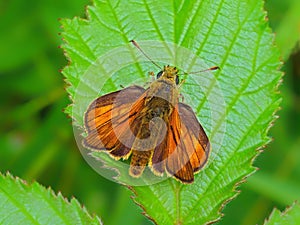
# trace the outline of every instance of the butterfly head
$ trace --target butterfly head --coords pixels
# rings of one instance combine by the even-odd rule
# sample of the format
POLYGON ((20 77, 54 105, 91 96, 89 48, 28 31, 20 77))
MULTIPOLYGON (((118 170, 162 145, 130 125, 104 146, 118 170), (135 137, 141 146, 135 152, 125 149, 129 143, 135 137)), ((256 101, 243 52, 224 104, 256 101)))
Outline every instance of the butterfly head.
POLYGON ((168 66, 164 66, 164 69, 157 74, 156 78, 159 79, 165 79, 171 81, 177 85, 179 84, 179 82, 178 69, 175 67, 167 65, 168 66))

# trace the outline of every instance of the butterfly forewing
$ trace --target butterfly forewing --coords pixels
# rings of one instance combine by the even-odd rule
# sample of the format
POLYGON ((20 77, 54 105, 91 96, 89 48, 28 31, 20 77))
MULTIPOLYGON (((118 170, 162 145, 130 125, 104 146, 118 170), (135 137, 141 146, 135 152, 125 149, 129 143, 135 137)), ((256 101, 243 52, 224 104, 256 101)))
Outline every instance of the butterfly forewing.
POLYGON ((209 151, 209 143, 208 139, 191 108, 185 104, 179 103, 178 105, 172 113, 170 117, 170 128, 168 131, 167 146, 168 156, 166 160, 166 169, 168 173, 174 176, 181 181, 187 183, 193 182, 194 178, 194 172, 198 171, 205 163, 207 159, 209 151))
POLYGON ((127 157, 130 152, 130 142, 133 142, 133 138, 125 136, 131 133, 129 123, 135 118, 129 115, 136 113, 140 109, 135 104, 142 96, 145 92, 144 88, 137 86, 131 86, 120 91, 114 92, 97 98, 89 107, 85 115, 85 125, 89 135, 84 140, 84 145, 90 148, 100 150, 111 150, 111 155, 118 158, 123 157, 127 157), (119 140, 127 140, 125 145, 119 140))

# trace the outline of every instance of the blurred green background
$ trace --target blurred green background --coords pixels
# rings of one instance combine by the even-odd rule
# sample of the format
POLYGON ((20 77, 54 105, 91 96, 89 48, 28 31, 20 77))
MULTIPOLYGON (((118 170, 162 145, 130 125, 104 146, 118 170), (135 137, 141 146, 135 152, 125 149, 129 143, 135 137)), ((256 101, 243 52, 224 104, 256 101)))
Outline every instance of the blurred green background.
MULTIPOLYGON (((30 0, 26 1, 16 0, 9 1, 1 0, 0 5, 0 111, 0 170, 3 174, 7 171, 28 181, 36 180, 43 185, 51 188, 69 198, 73 196, 88 208, 89 212, 99 215, 106 225, 129 224, 147 225, 152 223, 141 215, 141 209, 135 205, 129 197, 131 193, 125 188, 103 178, 90 168, 82 157, 76 145, 73 135, 71 120, 63 113, 63 109, 69 102, 68 97, 64 89, 65 85, 62 76, 59 72, 67 63, 62 51, 58 47, 61 43, 60 30, 58 18, 71 18, 75 16, 84 16, 85 5, 90 4, 89 0, 46 0, 42 1, 30 0)), ((247 183, 241 185, 241 194, 224 209, 225 217, 217 224, 238 224, 245 225, 262 224, 264 219, 268 216, 274 206, 282 210, 296 199, 300 200, 300 56, 299 47, 296 43, 300 38, 300 5, 298 0, 283 1, 277 0, 268 0, 266 4, 270 25, 277 34, 278 45, 282 52, 285 63, 283 68, 285 72, 284 81, 280 88, 283 97, 282 108, 278 113, 279 117, 269 134, 275 139, 256 160, 255 165, 261 169, 254 175, 249 178, 247 183)))

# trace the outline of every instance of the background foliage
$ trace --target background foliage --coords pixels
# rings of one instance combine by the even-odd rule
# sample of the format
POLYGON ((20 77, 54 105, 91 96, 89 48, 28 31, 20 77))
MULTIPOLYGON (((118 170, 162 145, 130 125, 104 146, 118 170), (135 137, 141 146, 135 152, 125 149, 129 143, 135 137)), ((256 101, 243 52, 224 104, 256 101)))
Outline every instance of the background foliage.
MULTIPOLYGON (((60 29, 56 18, 78 15, 84 15, 84 7, 89 1, 16 1, 4 1, 0 2, 0 74, 1 78, 0 87, 1 94, 0 99, 1 104, 0 113, 0 169, 3 173, 7 171, 26 180, 36 180, 43 185, 52 187, 56 192, 61 191, 63 195, 69 197, 74 196, 92 212, 100 215, 105 224, 121 224, 123 220, 131 224, 152 224, 138 212, 142 211, 129 199, 130 192, 124 188, 101 177, 89 167, 81 156, 78 150, 73 137, 71 122, 62 111, 69 102, 64 90, 64 84, 59 70, 67 63, 61 51, 58 47, 61 43, 59 35, 60 29)), ((299 38, 299 30, 294 28, 300 26, 300 7, 297 0, 291 1, 268 0, 266 4, 271 27, 278 33, 278 44, 287 63, 284 68, 286 72, 284 84, 280 87, 284 99, 282 109, 279 113, 280 117, 271 131, 274 141, 267 147, 265 152, 256 160, 255 165, 261 169, 241 186, 242 191, 239 197, 229 204, 223 212, 227 215, 217 224, 261 224, 275 206, 282 210, 296 199, 300 200, 300 166, 300 154, 299 150, 300 142, 300 97, 300 56, 296 42, 299 38)))

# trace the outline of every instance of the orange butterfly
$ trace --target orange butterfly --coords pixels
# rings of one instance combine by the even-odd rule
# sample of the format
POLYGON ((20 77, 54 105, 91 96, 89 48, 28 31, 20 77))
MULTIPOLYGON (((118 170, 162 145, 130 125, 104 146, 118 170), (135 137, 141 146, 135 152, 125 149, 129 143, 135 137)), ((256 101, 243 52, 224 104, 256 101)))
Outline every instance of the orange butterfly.
MULTIPOLYGON (((179 79, 177 67, 166 66, 157 75, 155 81, 151 83, 150 87, 146 89, 139 86, 131 86, 115 92, 107 94, 98 98, 91 103, 85 114, 85 127, 88 135, 83 142, 84 146, 88 148, 107 151, 115 160, 124 159, 128 159, 131 155, 129 173, 133 177, 137 177, 141 176, 147 164, 155 175, 162 175, 166 172, 177 179, 184 183, 192 183, 194 180, 194 173, 198 171, 204 166, 207 161, 210 150, 210 144, 208 138, 190 106, 179 102, 179 79)), ((156 65, 142 50, 133 39, 131 42, 149 59, 156 65)), ((207 70, 215 70, 219 67, 212 67, 207 70)))

